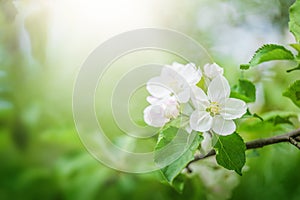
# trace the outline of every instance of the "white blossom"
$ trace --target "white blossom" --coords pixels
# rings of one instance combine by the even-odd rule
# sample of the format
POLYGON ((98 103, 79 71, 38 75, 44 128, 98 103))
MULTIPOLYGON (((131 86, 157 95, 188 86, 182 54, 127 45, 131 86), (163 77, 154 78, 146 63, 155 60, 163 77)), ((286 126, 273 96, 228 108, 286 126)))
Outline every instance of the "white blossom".
POLYGON ((145 108, 144 113, 144 121, 149 125, 155 127, 161 127, 163 126, 173 118, 176 118, 179 114, 179 105, 175 97, 173 96, 167 96, 161 99, 149 96, 147 100, 151 105, 145 108))
POLYGON ((164 66, 161 72, 160 76, 155 77, 149 80, 147 84, 147 89, 150 94, 154 97, 159 98, 163 98, 169 95, 175 95, 180 103, 185 103, 189 101, 191 91, 190 87, 197 84, 201 80, 202 74, 201 70, 196 68, 194 64, 191 63, 184 65, 175 62, 171 65, 164 66))
POLYGON ((220 75, 223 75, 224 71, 223 68, 221 68, 218 64, 214 63, 212 64, 206 64, 203 69, 204 71, 204 75, 211 79, 212 79, 220 75))
POLYGON ((236 126, 233 120, 242 117, 246 112, 247 107, 245 102, 241 100, 233 98, 229 98, 230 92, 230 87, 228 82, 223 76, 219 75, 213 79, 210 83, 208 87, 207 96, 203 90, 197 87, 193 87, 193 96, 192 100, 195 107, 195 111, 191 114, 190 119, 190 125, 193 130, 203 132, 211 130, 220 135, 228 135, 234 132, 236 128, 236 126))

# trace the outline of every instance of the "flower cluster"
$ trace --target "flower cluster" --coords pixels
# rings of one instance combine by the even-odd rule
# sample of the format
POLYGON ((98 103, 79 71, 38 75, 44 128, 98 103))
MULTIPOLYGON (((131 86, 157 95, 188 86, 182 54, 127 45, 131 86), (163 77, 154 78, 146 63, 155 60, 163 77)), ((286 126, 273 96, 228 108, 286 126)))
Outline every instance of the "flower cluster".
POLYGON ((236 130, 234 119, 241 118, 246 112, 247 107, 244 101, 230 97, 230 87, 228 81, 223 75, 223 69, 215 63, 211 64, 206 64, 203 68, 203 72, 192 63, 184 65, 175 62, 171 65, 167 65, 163 67, 160 75, 151 79, 147 83, 147 90, 152 95, 146 98, 150 105, 144 109, 144 119, 147 124, 154 127, 162 127, 168 122, 181 116, 188 116, 190 122, 185 124, 187 132, 196 131, 203 132, 212 131, 217 134, 222 135, 228 135, 232 133, 236 130), (201 88, 197 85, 203 80, 208 85, 201 88))

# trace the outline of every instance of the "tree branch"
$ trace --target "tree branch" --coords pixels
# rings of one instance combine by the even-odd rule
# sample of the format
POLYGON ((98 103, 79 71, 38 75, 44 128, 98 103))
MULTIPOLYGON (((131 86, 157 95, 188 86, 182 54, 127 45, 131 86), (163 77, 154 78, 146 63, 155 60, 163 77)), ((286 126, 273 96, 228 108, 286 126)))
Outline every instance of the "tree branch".
POLYGON ((294 145, 295 146, 300 150, 300 145, 294 138, 290 137, 289 139, 290 143, 294 145))
MULTIPOLYGON (((288 142, 292 144, 298 148, 299 150, 300 148, 300 144, 297 142, 300 142, 300 128, 298 129, 297 129, 288 133, 271 137, 267 138, 259 139, 251 141, 246 143, 246 149, 252 149, 261 148, 265 146, 275 144, 277 143, 288 142)), ((190 164, 199 160, 201 160, 211 156, 213 156, 216 154, 215 150, 211 150, 208 154, 204 155, 196 155, 194 159, 188 163, 187 167, 186 167, 188 171, 192 171, 191 170, 189 167, 190 164)))

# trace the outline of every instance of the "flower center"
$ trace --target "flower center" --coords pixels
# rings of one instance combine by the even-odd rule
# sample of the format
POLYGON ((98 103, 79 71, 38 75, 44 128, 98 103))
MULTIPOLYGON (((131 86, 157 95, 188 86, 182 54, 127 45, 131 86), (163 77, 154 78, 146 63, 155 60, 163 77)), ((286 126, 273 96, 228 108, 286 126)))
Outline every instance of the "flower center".
POLYGON ((209 107, 206 108, 206 111, 209 112, 211 116, 214 116, 220 114, 220 109, 221 111, 220 105, 216 102, 211 102, 209 107))

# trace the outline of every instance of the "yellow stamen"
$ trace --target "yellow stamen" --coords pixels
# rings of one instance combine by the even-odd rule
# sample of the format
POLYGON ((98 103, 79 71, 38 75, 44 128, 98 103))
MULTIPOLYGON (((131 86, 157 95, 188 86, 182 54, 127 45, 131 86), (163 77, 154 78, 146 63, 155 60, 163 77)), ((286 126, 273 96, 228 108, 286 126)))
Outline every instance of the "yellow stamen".
POLYGON ((207 107, 206 111, 210 113, 211 116, 214 116, 220 114, 220 109, 221 111, 220 105, 216 102, 211 102, 209 107, 207 107))

